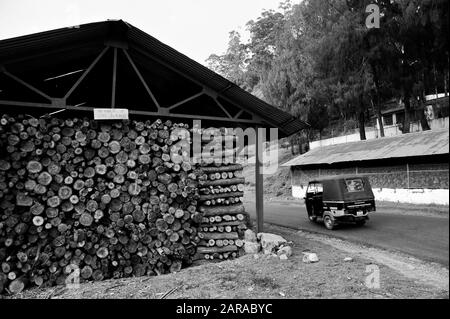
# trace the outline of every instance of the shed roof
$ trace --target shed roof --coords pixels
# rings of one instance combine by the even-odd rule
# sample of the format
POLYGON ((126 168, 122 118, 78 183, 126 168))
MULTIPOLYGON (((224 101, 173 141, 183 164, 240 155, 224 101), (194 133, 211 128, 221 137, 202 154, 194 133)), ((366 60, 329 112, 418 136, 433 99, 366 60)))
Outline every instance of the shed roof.
POLYGON ((427 156, 443 154, 449 154, 449 131, 445 129, 443 130, 433 130, 422 132, 405 134, 397 136, 380 138, 341 144, 327 146, 314 149, 291 160, 281 166, 298 166, 362 161, 421 156, 427 156))
POLYGON ((342 174, 340 175, 328 175, 317 177, 312 178, 311 177, 310 182, 315 182, 315 181, 319 182, 319 181, 338 180, 348 179, 357 178, 366 178, 366 176, 365 175, 353 174, 342 174))
MULTIPOLYGON (((59 63, 63 65, 66 60, 77 60, 84 56, 89 56, 90 52, 97 52, 106 45, 120 48, 128 51, 132 58, 141 64, 143 68, 150 70, 158 63, 169 69, 182 75, 206 87, 218 97, 225 99, 256 116, 258 123, 262 126, 279 128, 282 136, 290 135, 308 126, 305 122, 265 102, 244 90, 235 84, 139 29, 121 20, 90 23, 74 27, 58 29, 4 40, 0 40, 0 76, 4 66, 10 73, 16 73, 32 74, 36 68, 53 67, 59 63), (38 56, 38 63, 34 62, 38 56)), ((239 119, 239 115, 231 116, 231 120, 239 119)), ((169 112, 164 112, 164 116, 170 116, 169 112)), ((53 104, 62 102, 56 99, 53 104)))

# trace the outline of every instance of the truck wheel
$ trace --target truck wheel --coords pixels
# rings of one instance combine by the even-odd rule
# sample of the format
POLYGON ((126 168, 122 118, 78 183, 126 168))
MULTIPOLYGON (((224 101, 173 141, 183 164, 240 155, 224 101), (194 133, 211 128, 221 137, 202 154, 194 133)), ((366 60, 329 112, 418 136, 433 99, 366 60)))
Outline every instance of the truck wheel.
POLYGON ((329 215, 325 215, 323 218, 324 224, 327 229, 332 230, 334 229, 336 225, 334 219, 329 215))

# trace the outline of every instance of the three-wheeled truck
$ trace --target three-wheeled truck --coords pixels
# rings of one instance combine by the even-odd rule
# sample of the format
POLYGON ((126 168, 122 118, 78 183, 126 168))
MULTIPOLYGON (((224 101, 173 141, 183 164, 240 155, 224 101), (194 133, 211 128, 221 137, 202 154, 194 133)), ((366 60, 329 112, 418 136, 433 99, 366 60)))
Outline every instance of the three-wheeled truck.
POLYGON ((364 176, 353 175, 351 176, 344 176, 328 177, 316 179, 310 181, 306 190, 305 202, 309 220, 315 222, 320 218, 323 222, 326 228, 332 230, 339 224, 350 223, 354 223, 361 226, 369 219, 368 213, 376 210, 374 195, 368 178, 364 176))

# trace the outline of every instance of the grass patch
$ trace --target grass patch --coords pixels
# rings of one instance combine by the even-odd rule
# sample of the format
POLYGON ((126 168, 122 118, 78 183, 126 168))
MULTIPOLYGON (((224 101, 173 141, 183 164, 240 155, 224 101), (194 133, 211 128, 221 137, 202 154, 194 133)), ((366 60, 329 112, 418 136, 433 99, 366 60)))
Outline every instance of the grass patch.
POLYGON ((276 282, 275 281, 273 278, 266 276, 255 276, 257 277, 253 277, 252 280, 251 280, 254 285, 265 289, 267 288, 272 289, 277 289, 281 287, 281 285, 276 282))

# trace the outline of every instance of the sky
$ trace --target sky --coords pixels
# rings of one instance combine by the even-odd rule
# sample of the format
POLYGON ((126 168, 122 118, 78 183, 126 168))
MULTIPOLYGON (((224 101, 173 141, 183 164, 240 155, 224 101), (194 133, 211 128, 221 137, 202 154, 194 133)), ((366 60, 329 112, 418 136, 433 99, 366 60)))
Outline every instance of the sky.
POLYGON ((111 19, 121 19, 126 21, 200 63, 204 64, 208 56, 213 53, 220 54, 226 50, 229 32, 233 30, 245 32, 245 25, 247 21, 258 18, 263 9, 272 9, 277 10, 281 0, 168 0, 162 1, 146 0, 13 0, 0 0, 0 39, 4 39, 74 25, 111 19))

